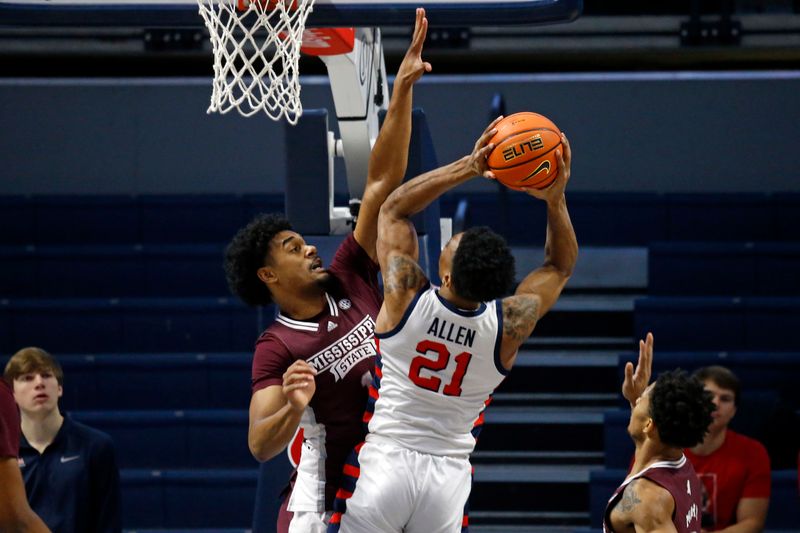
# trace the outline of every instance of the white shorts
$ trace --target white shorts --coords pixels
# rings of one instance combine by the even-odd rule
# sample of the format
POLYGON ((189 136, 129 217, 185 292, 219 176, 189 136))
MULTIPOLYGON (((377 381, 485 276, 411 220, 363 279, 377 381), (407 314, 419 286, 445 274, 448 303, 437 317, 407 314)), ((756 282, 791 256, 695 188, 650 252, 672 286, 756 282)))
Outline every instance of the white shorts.
POLYGON ((464 510, 471 487, 471 466, 468 459, 438 456, 412 451, 370 434, 357 456, 360 470, 353 493, 344 503, 342 515, 335 514, 329 532, 336 531, 337 520, 340 533, 461 533, 464 519, 464 510))
POLYGON ((305 512, 301 511, 299 512, 294 512, 289 526, 288 533, 326 533, 331 513, 305 512))

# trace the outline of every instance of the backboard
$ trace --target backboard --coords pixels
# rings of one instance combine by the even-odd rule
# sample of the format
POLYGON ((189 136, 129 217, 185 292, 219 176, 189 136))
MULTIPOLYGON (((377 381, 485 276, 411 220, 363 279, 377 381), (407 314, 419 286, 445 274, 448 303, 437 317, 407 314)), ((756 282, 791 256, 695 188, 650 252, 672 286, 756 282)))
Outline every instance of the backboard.
MULTIPOLYGON (((582 9, 582 0, 317 0, 307 23, 307 27, 342 26, 400 26, 413 25, 415 7, 425 7, 430 26, 488 26, 518 24, 544 24, 571 21, 578 17, 582 9)), ((203 23, 198 13, 196 0, 0 0, 0 26, 132 26, 155 27, 201 27, 203 23)))

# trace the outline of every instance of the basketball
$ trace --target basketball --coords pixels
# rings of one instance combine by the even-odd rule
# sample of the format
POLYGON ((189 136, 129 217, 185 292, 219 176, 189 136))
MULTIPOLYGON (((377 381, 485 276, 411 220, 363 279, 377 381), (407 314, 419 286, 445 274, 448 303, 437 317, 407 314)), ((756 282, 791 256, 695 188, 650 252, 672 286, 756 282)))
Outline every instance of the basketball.
POLYGON ((519 112, 504 118, 496 125, 497 132, 489 142, 495 145, 488 157, 488 166, 498 180, 508 187, 517 190, 528 188, 544 189, 553 183, 558 173, 556 150, 561 144, 561 132, 555 124, 547 118, 539 114, 530 112, 519 112))

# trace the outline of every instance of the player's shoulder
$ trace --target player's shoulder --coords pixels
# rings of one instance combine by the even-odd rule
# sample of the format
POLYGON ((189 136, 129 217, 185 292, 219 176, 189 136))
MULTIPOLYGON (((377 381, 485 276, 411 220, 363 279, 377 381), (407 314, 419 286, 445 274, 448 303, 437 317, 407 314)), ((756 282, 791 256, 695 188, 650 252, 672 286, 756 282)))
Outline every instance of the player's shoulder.
POLYGON ((632 517, 639 519, 634 521, 641 524, 653 521, 670 521, 674 510, 675 504, 673 496, 669 490, 660 484, 645 477, 641 477, 631 482, 626 488, 627 498, 636 503, 631 508, 632 517))
POLYGON ((526 338, 530 334, 530 330, 535 326, 539 316, 539 307, 541 303, 540 297, 534 294, 522 294, 505 297, 501 300, 502 316, 505 334, 513 337, 526 338))

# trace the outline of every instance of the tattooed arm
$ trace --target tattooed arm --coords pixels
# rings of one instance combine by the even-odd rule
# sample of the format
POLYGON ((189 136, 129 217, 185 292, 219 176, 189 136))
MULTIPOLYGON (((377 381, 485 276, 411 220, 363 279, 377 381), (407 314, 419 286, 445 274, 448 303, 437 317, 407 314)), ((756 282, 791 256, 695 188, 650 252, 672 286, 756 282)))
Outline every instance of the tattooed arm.
POLYGON ((625 489, 622 497, 611 512, 610 518, 613 529, 616 533, 630 532, 641 533, 678 533, 672 519, 675 508, 675 503, 670 493, 663 487, 647 479, 640 478, 631 482, 625 489))
POLYGON ((499 118, 487 127, 475 144, 471 154, 449 164, 416 177, 393 191, 381 207, 378 222, 377 254, 384 282, 384 303, 378 316, 376 332, 388 332, 398 324, 417 291, 428 281, 418 263, 418 243, 415 229, 409 217, 424 209, 443 193, 472 178, 487 172, 485 159, 492 147, 488 142, 495 132, 494 126, 499 118))
POLYGON ((518 287, 514 296, 504 299, 503 304, 503 341, 501 349, 501 360, 506 368, 510 368, 515 358, 518 348, 531 334, 537 322, 555 303, 571 275, 578 256, 578 245, 568 212, 564 191, 570 176, 571 152, 568 140, 562 135, 563 154, 560 150, 557 154, 559 173, 553 185, 542 191, 530 190, 529 194, 547 202, 547 230, 545 248, 545 259, 543 265, 526 276, 518 287))

